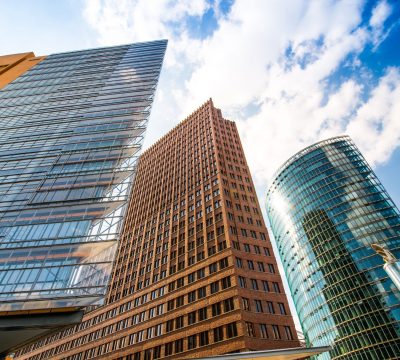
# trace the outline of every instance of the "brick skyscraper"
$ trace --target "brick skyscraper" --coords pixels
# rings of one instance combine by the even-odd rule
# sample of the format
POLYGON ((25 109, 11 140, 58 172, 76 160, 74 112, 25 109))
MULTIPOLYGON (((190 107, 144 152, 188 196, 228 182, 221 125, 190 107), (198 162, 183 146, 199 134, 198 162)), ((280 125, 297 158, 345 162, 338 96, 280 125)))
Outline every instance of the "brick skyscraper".
POLYGON ((221 111, 209 100, 145 152, 141 156, 114 269, 107 304, 86 314, 81 325, 54 335, 20 351, 17 359, 55 359, 80 360, 93 358, 130 360, 166 358, 186 358, 207 356, 249 350, 287 348, 299 346, 293 321, 254 188, 235 124, 222 118, 221 111))

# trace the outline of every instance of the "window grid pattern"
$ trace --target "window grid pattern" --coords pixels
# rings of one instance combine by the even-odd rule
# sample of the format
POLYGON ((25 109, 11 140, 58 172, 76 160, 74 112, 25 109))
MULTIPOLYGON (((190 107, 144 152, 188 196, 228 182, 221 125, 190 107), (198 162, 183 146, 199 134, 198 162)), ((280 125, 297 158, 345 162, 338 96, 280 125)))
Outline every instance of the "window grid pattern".
POLYGON ((139 161, 131 198, 114 268, 106 305, 84 315, 84 326, 49 337, 21 351, 18 358, 34 360, 45 359, 47 355, 57 351, 57 356, 68 360, 106 354, 110 357, 126 360, 133 354, 139 359, 176 358, 214 354, 247 349, 250 345, 259 349, 267 347, 298 347, 297 338, 262 338, 259 323, 267 324, 267 331, 272 332, 271 324, 278 326, 281 334, 285 334, 284 326, 289 326, 295 335, 291 313, 283 314, 279 312, 278 301, 289 311, 286 296, 280 289, 281 280, 276 268, 276 262, 269 249, 271 248, 235 124, 222 118, 220 110, 215 108, 210 100, 143 153, 139 161), (258 285, 258 289, 243 289, 251 301, 252 310, 246 311, 242 309, 238 285, 238 270, 234 263, 235 256, 254 261, 254 270, 242 272, 258 285), (236 185, 243 211, 234 212, 230 221, 226 204, 233 195, 225 194, 236 185), (238 238, 229 231, 238 215, 243 216, 248 237, 238 238), (253 322, 254 337, 247 337, 243 321, 253 322), (230 166, 234 166, 235 185, 225 184, 230 176, 227 172, 230 166), (108 328, 102 337, 90 340, 90 334, 108 328), (262 300, 262 312, 257 313, 252 299, 262 300), (271 302, 274 313, 267 311, 266 299, 271 302), (244 252, 243 243, 249 244, 249 252, 244 252))
POLYGON ((86 306, 102 303, 106 292, 133 177, 166 47, 166 41, 151 42, 50 55, 0 91, 0 255, 3 260, 0 267, 0 311, 86 306))
POLYGON ((267 194, 267 211, 307 342, 313 346, 335 344, 330 352, 319 355, 318 359, 337 359, 396 358, 400 353, 400 319, 398 291, 383 269, 383 260, 371 248, 371 244, 377 243, 386 247, 398 258, 400 254, 400 213, 374 173, 350 138, 345 136, 330 139, 316 144, 300 152, 286 162, 275 178, 267 194))

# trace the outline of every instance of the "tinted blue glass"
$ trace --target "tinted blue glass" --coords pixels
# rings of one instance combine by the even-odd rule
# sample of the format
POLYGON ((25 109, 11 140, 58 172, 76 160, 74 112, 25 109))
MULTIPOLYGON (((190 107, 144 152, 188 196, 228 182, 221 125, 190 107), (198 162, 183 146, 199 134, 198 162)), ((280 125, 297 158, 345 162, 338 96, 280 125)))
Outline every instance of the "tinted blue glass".
POLYGON ((151 42, 50 55, 44 60, 0 91, 0 311, 45 308, 83 306, 101 303, 106 291, 131 185, 166 47, 166 41, 151 42))
POLYGON ((267 211, 295 304, 308 345, 312 346, 333 345, 332 352, 319 355, 318 359, 381 359, 398 358, 400 354, 400 293, 383 269, 383 259, 371 249, 371 244, 377 243, 386 247, 399 259, 400 253, 400 213, 370 167, 349 137, 337 137, 316 144, 300 152, 287 161, 279 170, 267 195, 267 211))

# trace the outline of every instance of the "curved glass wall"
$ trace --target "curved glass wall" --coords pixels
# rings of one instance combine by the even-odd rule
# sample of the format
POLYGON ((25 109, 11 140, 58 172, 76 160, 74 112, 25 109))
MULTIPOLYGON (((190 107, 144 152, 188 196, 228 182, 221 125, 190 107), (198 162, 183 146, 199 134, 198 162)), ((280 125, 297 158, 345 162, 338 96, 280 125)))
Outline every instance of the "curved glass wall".
POLYGON ((101 303, 106 291, 131 185, 166 47, 166 41, 150 42, 51 55, 0 91, 0 311, 77 307, 101 303))
POLYGON ((267 194, 267 211, 295 304, 308 345, 313 346, 334 345, 331 352, 319 355, 317 359, 389 359, 400 358, 400 293, 383 269, 383 259, 369 246, 374 243, 382 244, 399 259, 400 253, 400 216, 398 210, 361 154, 349 137, 344 136, 323 141, 305 149, 291 158, 280 168, 267 194))

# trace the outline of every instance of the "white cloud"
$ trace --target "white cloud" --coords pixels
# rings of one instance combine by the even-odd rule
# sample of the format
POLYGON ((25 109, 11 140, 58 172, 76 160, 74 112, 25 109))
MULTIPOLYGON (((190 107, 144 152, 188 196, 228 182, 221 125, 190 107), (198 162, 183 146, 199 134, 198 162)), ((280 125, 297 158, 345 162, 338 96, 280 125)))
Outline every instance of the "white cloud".
POLYGON ((149 129, 150 141, 154 140, 210 97, 233 120, 237 120, 247 157, 259 188, 263 191, 277 167, 295 152, 316 141, 346 132, 353 136, 372 164, 385 163, 400 142, 397 126, 399 77, 397 69, 388 70, 368 95, 369 83, 366 87, 361 81, 364 70, 358 56, 368 44, 377 47, 387 34, 384 25, 392 10, 386 1, 381 1, 373 10, 369 20, 362 22, 363 1, 322 1, 318 0, 274 1, 236 0, 226 16, 217 11, 218 26, 209 38, 201 39, 191 37, 187 22, 194 16, 200 17, 211 7, 218 8, 218 2, 211 5, 208 1, 87 0, 85 14, 87 21, 98 33, 100 44, 113 44, 164 38, 169 38, 167 54, 149 129), (333 76, 343 64, 353 69, 354 73, 343 77, 333 76))
POLYGON ((390 14, 391 12, 391 8, 387 2, 385 1, 381 1, 373 10, 372 15, 369 22, 371 26, 375 28, 379 28, 382 27, 387 18, 390 14))
POLYGON ((90 25, 98 31, 99 37, 99 42, 110 45, 128 41, 143 41, 143 39, 156 39, 167 35, 171 36, 171 30, 168 25, 169 22, 179 22, 187 16, 201 16, 208 7, 207 2, 202 0, 192 1, 186 1, 182 0, 178 1, 166 0, 151 1, 141 0, 87 0, 84 11, 84 15, 90 25))
POLYGON ((385 22, 391 13, 392 9, 390 5, 385 1, 381 1, 373 10, 369 23, 372 29, 372 41, 375 48, 381 43, 391 30, 390 28, 385 30, 384 25, 385 22))
POLYGON ((378 85, 373 90, 368 100, 358 109, 356 114, 345 130, 355 141, 371 165, 378 165, 384 163, 389 160, 390 156, 393 151, 400 143, 400 70, 392 67, 380 80, 378 85))

